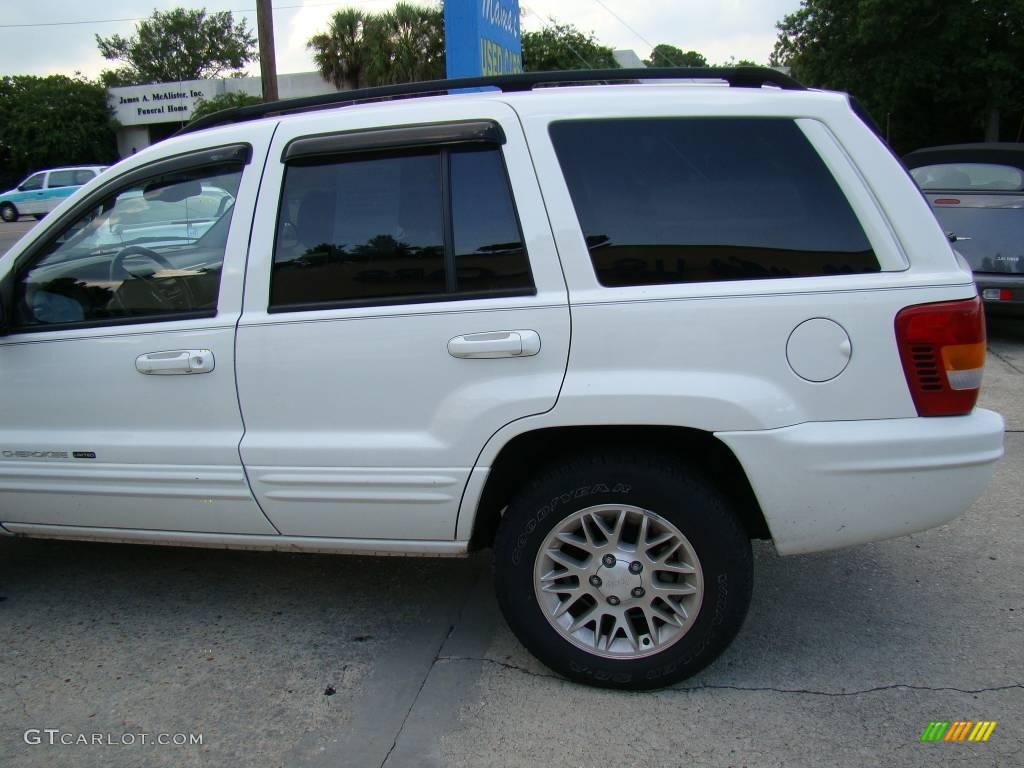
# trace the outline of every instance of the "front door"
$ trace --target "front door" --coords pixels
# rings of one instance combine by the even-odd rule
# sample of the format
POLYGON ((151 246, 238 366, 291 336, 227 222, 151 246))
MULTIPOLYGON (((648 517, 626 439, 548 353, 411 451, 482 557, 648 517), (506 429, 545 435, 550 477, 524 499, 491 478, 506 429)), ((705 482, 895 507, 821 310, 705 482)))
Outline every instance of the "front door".
POLYGON ((565 285, 527 148, 516 115, 504 104, 468 104, 454 100, 434 105, 425 124, 422 105, 412 101, 379 109, 346 108, 283 121, 275 137, 257 210, 237 351, 239 394, 247 429, 240 450, 258 500, 281 534, 379 539, 453 540, 459 503, 479 453, 491 435, 507 423, 554 407, 568 355, 569 315, 565 285))
POLYGON ((45 213, 45 188, 46 172, 41 172, 31 176, 18 186, 17 193, 11 199, 17 209, 18 213, 24 215, 45 213))
POLYGON ((260 162, 248 163, 248 157, 264 158, 272 126, 252 131, 253 143, 196 152, 132 168, 85 198, 24 251, 4 259, 4 295, 10 333, 0 339, 0 522, 15 532, 37 525, 204 532, 276 534, 251 495, 237 452, 243 429, 234 382, 234 331, 241 304, 241 288, 251 215, 259 184, 260 162), (215 221, 188 219, 196 200, 213 197, 228 201, 215 221))

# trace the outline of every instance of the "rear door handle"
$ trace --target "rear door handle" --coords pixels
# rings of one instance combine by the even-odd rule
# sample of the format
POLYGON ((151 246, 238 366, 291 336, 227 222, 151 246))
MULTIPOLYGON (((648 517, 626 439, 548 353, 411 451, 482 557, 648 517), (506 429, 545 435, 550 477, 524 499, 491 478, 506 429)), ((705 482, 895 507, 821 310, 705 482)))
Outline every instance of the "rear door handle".
POLYGON ((149 353, 141 355, 136 359, 136 367, 137 371, 144 374, 161 375, 184 375, 211 372, 215 366, 215 357, 210 349, 192 349, 149 353))
POLYGON ((517 330, 513 331, 497 331, 468 334, 455 337, 448 342, 448 353, 456 358, 473 359, 488 359, 510 357, 527 357, 536 355, 541 349, 541 340, 539 334, 531 330, 517 330))

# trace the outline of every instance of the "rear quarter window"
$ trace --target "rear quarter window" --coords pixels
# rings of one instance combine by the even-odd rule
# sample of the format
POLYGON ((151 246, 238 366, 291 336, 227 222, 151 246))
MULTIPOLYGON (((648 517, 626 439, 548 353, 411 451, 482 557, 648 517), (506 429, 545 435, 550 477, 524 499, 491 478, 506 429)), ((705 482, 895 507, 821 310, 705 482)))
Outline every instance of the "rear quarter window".
POLYGON ((866 235, 835 179, 798 126, 791 119, 662 118, 567 121, 552 123, 550 132, 600 284, 618 286, 812 276, 877 272, 880 266, 866 235))

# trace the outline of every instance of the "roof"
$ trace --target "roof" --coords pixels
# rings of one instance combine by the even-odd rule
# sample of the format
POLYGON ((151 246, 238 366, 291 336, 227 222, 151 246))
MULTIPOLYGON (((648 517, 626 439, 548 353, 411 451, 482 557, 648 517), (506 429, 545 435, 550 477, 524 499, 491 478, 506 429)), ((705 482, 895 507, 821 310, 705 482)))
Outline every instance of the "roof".
POLYGON ((1024 169, 1024 143, 1002 142, 988 142, 939 146, 919 149, 907 154, 903 159, 909 169, 935 164, 975 162, 1004 164, 1024 169))
POLYGON ((770 68, 741 66, 737 67, 700 67, 582 70, 524 73, 491 77, 449 79, 375 87, 232 108, 199 118, 183 127, 177 135, 188 133, 216 126, 253 120, 265 117, 406 98, 443 95, 455 91, 494 89, 501 93, 531 91, 536 87, 568 84, 598 86, 602 84, 659 80, 723 81, 733 88, 758 89, 765 85, 791 91, 805 91, 805 87, 787 75, 770 68))

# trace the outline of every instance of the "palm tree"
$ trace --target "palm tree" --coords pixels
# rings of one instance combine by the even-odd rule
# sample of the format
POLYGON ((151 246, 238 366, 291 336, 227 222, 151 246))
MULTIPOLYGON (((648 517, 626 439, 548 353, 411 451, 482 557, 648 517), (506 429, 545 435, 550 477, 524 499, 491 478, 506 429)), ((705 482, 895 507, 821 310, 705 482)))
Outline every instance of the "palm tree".
POLYGON ((367 63, 366 37, 368 20, 368 16, 358 9, 349 8, 335 12, 327 32, 314 35, 306 45, 314 51, 314 61, 323 77, 342 90, 358 88, 365 84, 365 71, 367 63))
POLYGON ((392 11, 376 14, 365 14, 352 8, 334 13, 328 31, 312 37, 307 45, 314 51, 314 59, 323 77, 340 89, 443 78, 445 74, 443 10, 439 7, 421 7, 400 1, 392 11))

